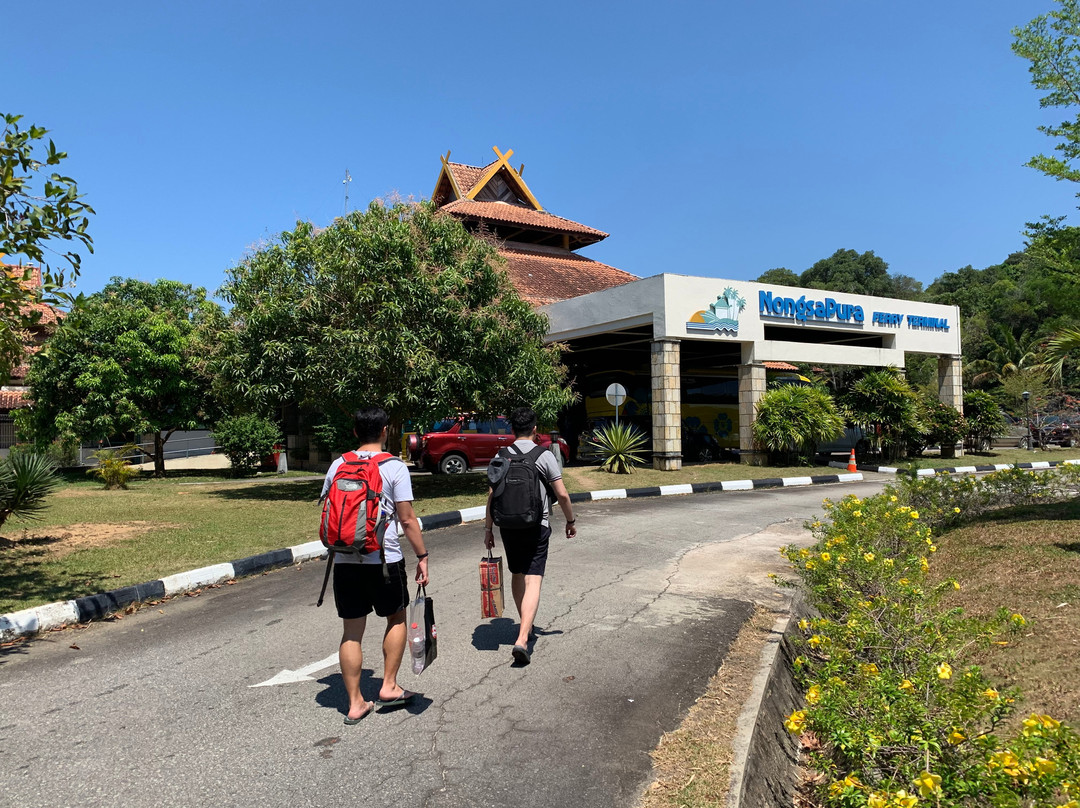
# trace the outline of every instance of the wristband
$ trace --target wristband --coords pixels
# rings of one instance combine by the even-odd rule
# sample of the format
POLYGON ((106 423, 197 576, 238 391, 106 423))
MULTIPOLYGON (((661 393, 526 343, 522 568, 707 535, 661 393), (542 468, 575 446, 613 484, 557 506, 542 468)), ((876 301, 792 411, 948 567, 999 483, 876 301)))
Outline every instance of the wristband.
POLYGON ((567 525, 572 525, 576 523, 576 519, 571 519, 566 522, 567 525))
POLYGON ((428 557, 429 556, 429 552, 425 552, 421 554, 418 554, 416 557, 417 561, 422 560, 428 557))

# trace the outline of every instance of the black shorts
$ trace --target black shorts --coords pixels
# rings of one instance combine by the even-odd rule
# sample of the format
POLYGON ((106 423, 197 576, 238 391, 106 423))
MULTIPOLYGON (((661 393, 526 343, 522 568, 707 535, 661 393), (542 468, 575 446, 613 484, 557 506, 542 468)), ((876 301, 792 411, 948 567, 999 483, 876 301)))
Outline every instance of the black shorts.
POLYGON ((401 560, 387 565, 389 580, 383 578, 382 564, 334 564, 334 595, 338 616, 344 619, 355 619, 365 617, 374 610, 378 616, 387 617, 406 609, 409 598, 405 561, 401 560))
POLYGON ((541 524, 534 527, 522 528, 500 528, 501 535, 509 569, 512 574, 544 575, 546 566, 551 528, 541 524))

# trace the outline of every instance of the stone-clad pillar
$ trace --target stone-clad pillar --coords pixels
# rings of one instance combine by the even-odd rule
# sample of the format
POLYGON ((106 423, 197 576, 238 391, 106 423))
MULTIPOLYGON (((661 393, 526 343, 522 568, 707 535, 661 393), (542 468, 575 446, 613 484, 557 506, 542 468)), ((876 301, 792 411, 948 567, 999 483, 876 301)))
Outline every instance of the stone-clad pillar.
POLYGON ((651 342, 651 355, 652 402, 651 407, 653 450, 653 465, 655 469, 669 471, 679 470, 682 464, 681 439, 681 390, 680 345, 678 340, 663 339, 651 342))
POLYGON ((739 395, 739 415, 740 461, 750 465, 764 465, 767 461, 767 455, 757 447, 753 439, 752 427, 756 416, 756 405, 766 391, 766 369, 760 362, 738 365, 739 395))
MULTIPOLYGON (((938 355, 938 397, 941 402, 963 413, 963 382, 961 357, 949 355, 938 355)), ((955 451, 959 455, 963 454, 963 444, 955 451)), ((947 452, 943 446, 943 456, 947 456, 947 452)))

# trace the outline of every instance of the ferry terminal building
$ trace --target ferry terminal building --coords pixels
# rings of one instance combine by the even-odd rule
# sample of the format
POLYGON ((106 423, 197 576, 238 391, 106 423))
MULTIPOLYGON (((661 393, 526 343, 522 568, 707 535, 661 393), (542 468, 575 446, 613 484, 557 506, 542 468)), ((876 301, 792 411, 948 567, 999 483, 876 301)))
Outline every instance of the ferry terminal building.
POLYGON ((752 424, 770 372, 795 369, 791 362, 904 368, 906 352, 937 355, 939 400, 961 411, 963 395, 958 307, 670 273, 641 278, 578 254, 577 250, 606 238, 607 233, 545 211, 510 161, 513 151, 495 149, 497 159, 484 167, 453 163, 446 154, 432 198, 436 205, 474 231, 496 237, 515 289, 549 318, 548 340, 567 344, 564 360, 582 400, 560 418, 560 428, 569 438, 594 416, 615 414, 602 395, 607 384, 618 380, 629 392, 625 416, 651 429, 654 468, 674 471, 682 466, 684 439, 707 433, 725 447, 738 448, 742 461, 757 464, 765 460, 752 441, 752 424))

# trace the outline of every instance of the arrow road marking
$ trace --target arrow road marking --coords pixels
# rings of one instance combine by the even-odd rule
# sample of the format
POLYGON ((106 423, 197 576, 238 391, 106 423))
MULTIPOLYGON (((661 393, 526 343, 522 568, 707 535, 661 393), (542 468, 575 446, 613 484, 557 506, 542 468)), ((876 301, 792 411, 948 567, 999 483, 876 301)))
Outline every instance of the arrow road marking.
POLYGON ((320 661, 312 663, 296 670, 283 670, 271 678, 259 684, 249 685, 249 687, 260 687, 314 680, 313 673, 339 663, 339 654, 336 652, 330 656, 320 661))

